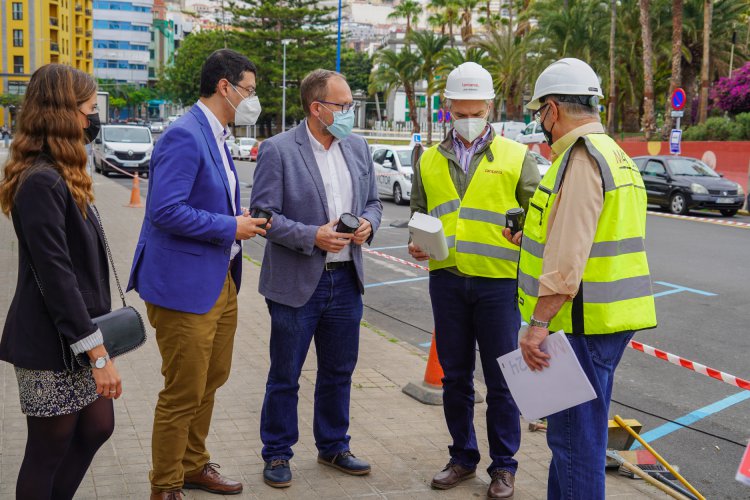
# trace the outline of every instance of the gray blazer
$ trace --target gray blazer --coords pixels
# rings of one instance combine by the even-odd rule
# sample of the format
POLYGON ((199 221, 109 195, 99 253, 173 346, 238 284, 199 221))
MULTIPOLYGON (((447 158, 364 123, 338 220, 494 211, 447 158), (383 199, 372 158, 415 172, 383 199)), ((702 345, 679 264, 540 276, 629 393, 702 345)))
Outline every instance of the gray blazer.
MULTIPOLYGON (((250 207, 266 209, 273 213, 273 224, 268 232, 258 291, 270 300, 294 307, 300 307, 308 301, 316 288, 324 270, 326 252, 314 245, 317 228, 335 219, 341 214, 329 214, 323 182, 303 120, 299 126, 264 141, 260 148, 254 176, 250 207)), ((353 182, 353 214, 368 220, 372 226, 372 234, 367 242, 371 243, 380 223, 383 208, 378 196, 373 162, 367 142, 361 136, 351 135, 340 143, 353 182)), ((352 257, 359 280, 360 292, 364 292, 362 249, 352 243, 352 257)))

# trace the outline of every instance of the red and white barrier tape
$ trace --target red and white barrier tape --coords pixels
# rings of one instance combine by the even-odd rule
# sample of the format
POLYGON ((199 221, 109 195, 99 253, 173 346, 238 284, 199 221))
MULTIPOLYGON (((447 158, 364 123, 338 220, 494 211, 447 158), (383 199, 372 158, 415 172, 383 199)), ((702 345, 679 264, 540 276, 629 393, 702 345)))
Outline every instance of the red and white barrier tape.
POLYGON ((659 349, 631 340, 628 346, 633 349, 682 367, 726 383, 746 390, 750 390, 750 381, 745 380, 740 378, 683 358, 659 349))
POLYGON ((424 266, 395 257, 394 256, 377 251, 368 249, 363 247, 363 252, 387 259, 388 260, 402 264, 418 269, 429 271, 429 268, 424 266))
MULTIPOLYGON (((136 178, 136 175, 126 171, 119 167, 113 164, 104 158, 98 155, 95 151, 93 156, 99 157, 99 161, 106 163, 109 167, 114 169, 123 174, 132 178, 136 178)), ((149 181, 139 176, 141 182, 147 182, 149 181)))
POLYGON ((662 217, 710 223, 720 225, 750 229, 750 223, 736 221, 729 219, 720 219, 704 217, 699 217, 664 213, 653 211, 648 211, 648 215, 654 215, 662 217))

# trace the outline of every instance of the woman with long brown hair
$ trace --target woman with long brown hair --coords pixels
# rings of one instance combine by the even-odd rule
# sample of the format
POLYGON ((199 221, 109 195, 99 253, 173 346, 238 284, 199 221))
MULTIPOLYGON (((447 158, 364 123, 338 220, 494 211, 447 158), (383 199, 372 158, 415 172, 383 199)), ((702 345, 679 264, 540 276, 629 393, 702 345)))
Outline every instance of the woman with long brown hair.
POLYGON ((99 126, 96 108, 96 84, 90 75, 61 64, 49 64, 38 69, 31 77, 18 119, 18 127, 0 185, 0 207, 5 215, 11 217, 18 240, 19 254, 18 282, 0 341, 0 359, 14 365, 19 386, 21 409, 27 417, 28 438, 16 488, 17 499, 72 499, 98 449, 112 434, 114 427, 113 401, 122 393, 120 377, 103 344, 102 334, 90 319, 110 311, 109 271, 98 219, 91 205, 93 201, 92 181, 87 172, 85 144, 96 137, 99 126))

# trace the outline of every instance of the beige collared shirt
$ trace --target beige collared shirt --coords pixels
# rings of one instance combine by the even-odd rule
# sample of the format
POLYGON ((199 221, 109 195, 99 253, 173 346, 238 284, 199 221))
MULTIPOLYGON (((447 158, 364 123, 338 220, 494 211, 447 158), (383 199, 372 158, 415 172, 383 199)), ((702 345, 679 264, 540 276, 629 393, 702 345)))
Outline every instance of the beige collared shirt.
MULTIPOLYGON (((566 173, 558 195, 550 210, 547 232, 547 242, 543 256, 543 266, 539 289, 539 297, 560 294, 569 296, 571 300, 577 293, 594 239, 600 214, 603 208, 604 199, 601 174, 595 161, 582 145, 577 145, 571 152, 566 173)), ((604 132, 603 126, 599 122, 583 125, 569 132, 552 145, 552 156, 553 160, 584 135, 604 132)))

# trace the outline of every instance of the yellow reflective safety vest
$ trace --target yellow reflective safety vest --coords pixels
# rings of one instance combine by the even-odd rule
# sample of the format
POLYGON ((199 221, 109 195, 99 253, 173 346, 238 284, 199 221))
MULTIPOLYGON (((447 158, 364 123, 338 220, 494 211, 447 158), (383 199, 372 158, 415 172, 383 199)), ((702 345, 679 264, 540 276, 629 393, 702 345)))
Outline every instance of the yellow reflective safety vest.
MULTIPOLYGON (((606 134, 590 134, 580 138, 575 144, 583 144, 599 166, 604 194, 604 202, 591 251, 586 264, 578 293, 574 299, 565 303, 550 323, 550 331, 564 330, 567 334, 604 334, 652 328, 657 324, 650 274, 644 245, 646 222, 646 191, 638 168, 622 149, 606 134)), ((539 287, 539 278, 542 273, 544 248, 547 240, 549 213, 559 192, 574 144, 559 156, 547 172, 531 200, 525 222, 519 266, 519 303, 523 318, 528 322, 537 304, 539 287)))
POLYGON ((441 220, 449 251, 449 257, 443 261, 429 260, 430 270, 453 267, 468 275, 495 278, 516 278, 519 250, 502 236, 502 231, 506 226, 505 214, 508 209, 519 206, 515 194, 527 149, 524 145, 496 136, 485 152, 473 175, 465 194, 461 199, 450 176, 448 159, 438 151, 438 145, 425 150, 420 160, 420 173, 427 199, 428 213, 441 220))

